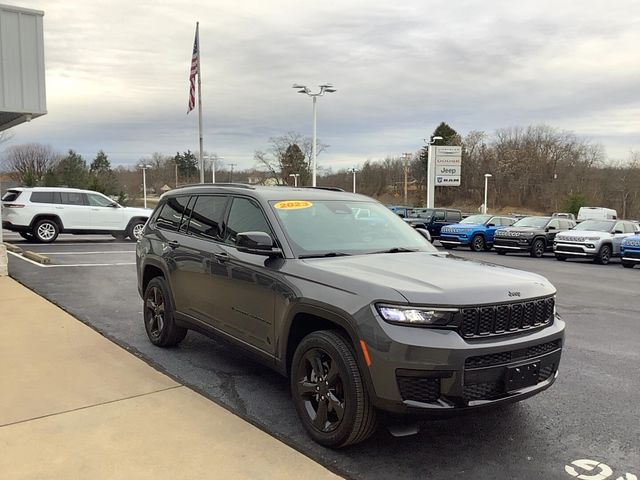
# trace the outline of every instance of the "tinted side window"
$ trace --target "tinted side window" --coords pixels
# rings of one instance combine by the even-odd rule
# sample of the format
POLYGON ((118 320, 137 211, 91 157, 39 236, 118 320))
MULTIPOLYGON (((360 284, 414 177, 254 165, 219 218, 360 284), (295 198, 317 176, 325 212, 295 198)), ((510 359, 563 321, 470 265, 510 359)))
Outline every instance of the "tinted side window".
POLYGON ((33 203, 50 203, 48 204, 54 203, 53 196, 53 192, 33 192, 30 197, 30 201, 33 203))
POLYGON ((443 211, 436 211, 434 217, 435 220, 438 221, 444 221, 445 219, 445 212, 443 211))
POLYGON ((272 235, 271 230, 262 210, 257 204, 246 198, 234 198, 229 214, 226 227, 225 238, 225 243, 235 244, 237 234, 249 231, 258 231, 268 233, 272 235))
POLYGON ((635 227, 630 223, 626 223, 624 224, 625 228, 625 233, 635 233, 635 227))
POLYGON ((114 203, 110 200, 106 198, 101 195, 95 194, 88 194, 88 198, 90 206, 103 207, 108 207, 114 203))
POLYGON ((168 198, 161 211, 156 221, 157 228, 173 231, 178 231, 182 217, 190 197, 183 196, 185 197, 172 197, 168 198))
POLYGON ((217 240, 221 240, 221 225, 226 206, 227 200, 227 196, 199 196, 192 208, 191 216, 188 227, 188 233, 202 238, 217 240))
POLYGON ((79 206, 77 205, 83 206, 88 204, 85 194, 81 193, 73 192, 59 192, 60 198, 60 203, 68 205, 74 205, 79 206))
POLYGON ((515 220, 511 218, 501 218, 502 225, 505 226, 509 226, 513 225, 514 222, 515 224, 515 220))
POLYGON ((458 212, 448 211, 447 214, 447 220, 453 222, 459 222, 462 218, 461 214, 458 212))
POLYGON ((557 230, 560 229, 560 221, 556 219, 552 220, 551 220, 548 225, 549 228, 553 228, 557 230))

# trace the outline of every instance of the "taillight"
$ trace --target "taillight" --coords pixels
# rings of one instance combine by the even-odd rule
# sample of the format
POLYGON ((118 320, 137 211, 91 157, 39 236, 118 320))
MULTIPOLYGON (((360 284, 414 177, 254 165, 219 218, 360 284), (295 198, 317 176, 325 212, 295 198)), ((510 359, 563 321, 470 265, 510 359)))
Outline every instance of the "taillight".
POLYGON ((2 205, 6 208, 22 208, 26 206, 23 204, 12 204, 6 203, 2 205))

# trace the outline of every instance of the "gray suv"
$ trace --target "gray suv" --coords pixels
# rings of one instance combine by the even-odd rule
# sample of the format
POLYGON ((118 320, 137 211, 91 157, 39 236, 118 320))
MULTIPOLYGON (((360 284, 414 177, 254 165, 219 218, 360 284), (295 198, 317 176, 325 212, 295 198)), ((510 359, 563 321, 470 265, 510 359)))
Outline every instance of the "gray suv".
POLYGON ((548 388, 556 379, 564 338, 564 323, 555 313, 555 288, 540 275, 472 262, 439 251, 387 207, 365 196, 323 189, 215 184, 181 188, 163 196, 137 244, 138 291, 143 299, 144 325, 150 341, 161 348, 178 344, 190 329, 229 340, 289 378, 293 402, 303 425, 314 440, 328 447, 340 447, 363 441, 375 430, 378 411, 409 415, 477 408, 522 400, 548 388), (369 211, 367 218, 357 218, 362 208, 369 211))

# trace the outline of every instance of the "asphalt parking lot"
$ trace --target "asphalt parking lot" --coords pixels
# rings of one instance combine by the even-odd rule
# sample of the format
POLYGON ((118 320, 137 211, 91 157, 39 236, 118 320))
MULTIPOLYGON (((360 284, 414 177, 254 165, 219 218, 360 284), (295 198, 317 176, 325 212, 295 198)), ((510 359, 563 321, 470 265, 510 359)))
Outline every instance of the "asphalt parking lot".
POLYGON ((462 478, 483 479, 505 478, 522 479, 631 479, 640 474, 640 375, 637 368, 640 361, 640 268, 623 269, 617 261, 604 267, 584 261, 557 262, 551 254, 540 260, 518 255, 499 256, 494 253, 473 253, 466 250, 454 251, 457 255, 545 274, 558 288, 558 310, 567 322, 567 340, 558 380, 550 390, 518 404, 491 411, 422 422, 422 431, 414 437, 394 438, 382 429, 366 443, 340 451, 327 450, 310 441, 300 426, 288 394, 288 381, 246 357, 235 348, 191 332, 178 348, 161 350, 148 343, 142 322, 142 304, 136 289, 134 243, 103 236, 85 237, 60 235, 60 240, 50 245, 33 245, 7 232, 4 240, 50 257, 51 263, 44 267, 10 254, 9 267, 11 276, 60 306, 128 350, 340 474, 357 479, 421 478, 438 479, 462 478))

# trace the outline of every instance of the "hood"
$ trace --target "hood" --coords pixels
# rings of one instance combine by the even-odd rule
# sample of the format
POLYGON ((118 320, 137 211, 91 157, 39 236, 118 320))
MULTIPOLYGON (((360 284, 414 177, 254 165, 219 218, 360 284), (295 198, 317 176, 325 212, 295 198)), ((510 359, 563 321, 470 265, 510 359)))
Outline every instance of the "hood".
POLYGON ((559 233, 555 238, 557 240, 561 239, 566 241, 581 242, 587 241, 587 239, 599 240, 606 238, 611 238, 611 233, 607 232, 598 231, 580 230, 571 230, 559 233))
POLYGON ((640 235, 636 234, 637 235, 630 236, 624 239, 623 241, 623 245, 630 247, 640 247, 640 235))
POLYGON ((496 235, 501 236, 518 236, 517 234, 523 233, 523 234, 543 232, 544 230, 540 228, 536 227, 516 227, 510 226, 512 227, 506 227, 500 228, 496 231, 496 235))
MULTIPOLYGON (((550 282, 540 275, 508 268, 488 263, 483 263, 444 253, 414 252, 408 253, 359 255, 355 256, 304 260, 311 272, 307 272, 311 278, 314 270, 324 279, 329 272, 335 279, 335 286, 350 285, 350 290, 356 290, 361 294, 370 296, 372 291, 371 284, 395 290, 389 297, 396 297, 395 292, 400 293, 409 303, 416 304, 449 305, 474 305, 514 301, 554 294, 556 290, 550 282), (359 288, 352 287, 359 284, 359 288)), ((371 300, 386 300, 383 298, 371 300)))
POLYGON ((122 207, 124 210, 126 212, 133 215, 139 215, 147 217, 151 216, 153 209, 134 207, 122 207))
POLYGON ((483 224, 461 224, 457 223, 459 224, 453 224, 442 227, 442 230, 446 231, 455 232, 466 231, 476 229, 483 228, 486 226, 483 224))

